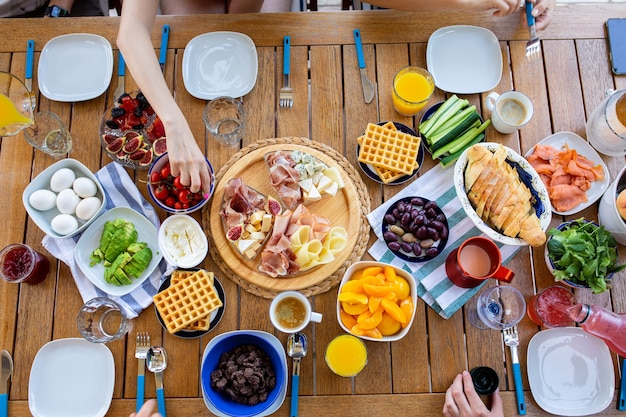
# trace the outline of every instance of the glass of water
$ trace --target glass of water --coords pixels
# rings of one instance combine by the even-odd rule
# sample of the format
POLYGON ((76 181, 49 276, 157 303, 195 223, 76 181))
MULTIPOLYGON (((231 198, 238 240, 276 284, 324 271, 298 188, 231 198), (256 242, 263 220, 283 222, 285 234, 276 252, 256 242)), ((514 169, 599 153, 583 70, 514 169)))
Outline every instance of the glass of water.
POLYGON ((526 310, 526 304, 523 296, 516 288, 509 286, 496 286, 483 289, 479 295, 471 300, 466 309, 467 316, 471 324, 480 329, 493 329, 502 330, 512 327, 521 321, 525 314, 526 310))
POLYGON ((120 305, 111 299, 104 297, 96 297, 86 302, 79 311, 77 321, 78 330, 85 339, 91 342, 98 343, 105 343, 122 338, 131 329, 131 321, 120 305))

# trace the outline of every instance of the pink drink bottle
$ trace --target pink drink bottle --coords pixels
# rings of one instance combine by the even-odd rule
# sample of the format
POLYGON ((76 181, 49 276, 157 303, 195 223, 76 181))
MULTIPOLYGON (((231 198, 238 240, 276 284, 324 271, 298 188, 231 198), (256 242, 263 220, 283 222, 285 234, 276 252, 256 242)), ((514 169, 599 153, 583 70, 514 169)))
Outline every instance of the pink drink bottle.
POLYGON ((585 304, 577 304, 568 308, 568 312, 573 320, 580 324, 584 330, 604 340, 610 349, 621 356, 626 358, 626 315, 619 315, 613 312, 597 306, 592 306, 585 304))

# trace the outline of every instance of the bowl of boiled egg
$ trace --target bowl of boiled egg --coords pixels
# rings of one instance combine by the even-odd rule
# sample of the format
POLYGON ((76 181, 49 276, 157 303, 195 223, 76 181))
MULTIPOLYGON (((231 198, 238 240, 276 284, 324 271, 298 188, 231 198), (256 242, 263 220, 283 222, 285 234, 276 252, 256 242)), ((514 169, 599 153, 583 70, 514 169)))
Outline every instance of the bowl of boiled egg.
POLYGON ((56 238, 68 238, 80 233, 86 229, 105 208, 106 198, 101 185, 94 175, 85 165, 74 159, 68 158, 59 161, 42 171, 25 189, 22 196, 22 200, 27 212, 36 225, 47 234, 56 238))

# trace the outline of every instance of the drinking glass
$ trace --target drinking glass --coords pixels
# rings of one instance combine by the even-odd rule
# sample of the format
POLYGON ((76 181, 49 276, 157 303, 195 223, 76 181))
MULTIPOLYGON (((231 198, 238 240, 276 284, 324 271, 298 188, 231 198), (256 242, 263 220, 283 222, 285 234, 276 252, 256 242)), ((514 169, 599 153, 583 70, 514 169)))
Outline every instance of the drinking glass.
POLYGON ((29 91, 20 79, 10 73, 0 71, 0 137, 15 135, 27 127, 33 124, 33 112, 32 103, 29 91))
POLYGON ((103 343, 108 342, 122 338, 131 329, 131 321, 120 305, 111 299, 104 297, 96 297, 86 302, 79 311, 77 321, 78 330, 85 339, 94 343, 103 343))
POLYGON ((427 104, 435 88, 434 80, 431 74, 426 70, 422 68, 414 66, 409 66, 402 69, 396 73, 393 83, 392 98, 393 105, 397 112, 405 116, 414 116, 427 104))
POLYGON ((215 138, 219 142, 224 145, 231 147, 238 147, 243 137, 244 123, 244 110, 241 100, 228 97, 218 97, 208 102, 203 114, 203 118, 206 128, 215 138))
POLYGON ((526 312, 526 304, 523 295, 513 287, 509 286, 496 286, 483 289, 479 295, 470 300, 466 310, 468 318, 471 324, 480 329, 493 329, 502 330, 512 327, 521 321, 526 312))
POLYGON ((571 291, 564 287, 555 285, 547 288, 533 296, 528 303, 527 310, 528 315, 532 322, 538 325, 549 328, 570 326, 574 325, 574 321, 566 310, 577 302, 571 291))
POLYGON ((72 148, 72 138, 65 125, 57 115, 51 112, 39 112, 34 115, 34 123, 25 129, 24 134, 27 141, 35 148, 55 157, 64 157, 72 148))

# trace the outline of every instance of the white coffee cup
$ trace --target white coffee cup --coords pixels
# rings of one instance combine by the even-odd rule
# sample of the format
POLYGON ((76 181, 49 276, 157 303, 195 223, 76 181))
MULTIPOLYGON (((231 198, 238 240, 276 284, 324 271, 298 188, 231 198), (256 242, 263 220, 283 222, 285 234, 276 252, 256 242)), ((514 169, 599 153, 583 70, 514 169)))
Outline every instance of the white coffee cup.
POLYGON ((271 303, 269 312, 271 321, 275 328, 284 333, 294 333, 302 330, 311 322, 321 323, 322 319, 322 314, 313 311, 308 300, 304 295, 297 291, 286 291, 278 294, 271 303))
POLYGON ((522 93, 515 91, 510 91, 500 94, 493 92, 487 96, 486 103, 487 107, 491 113, 491 121, 495 129, 499 132, 505 134, 513 133, 526 124, 531 118, 533 114, 533 107, 532 103, 528 97, 522 93))

